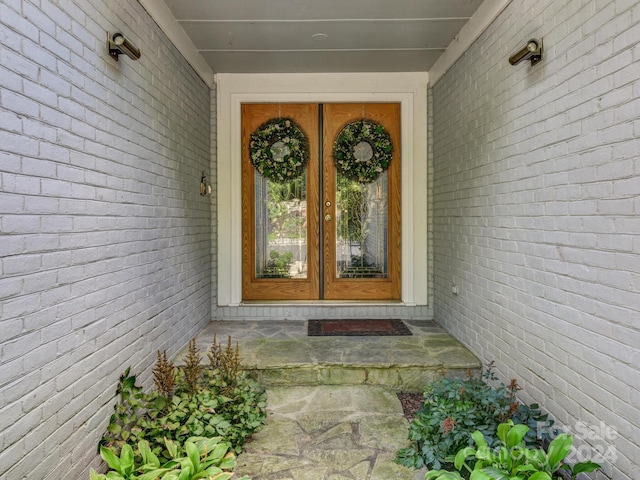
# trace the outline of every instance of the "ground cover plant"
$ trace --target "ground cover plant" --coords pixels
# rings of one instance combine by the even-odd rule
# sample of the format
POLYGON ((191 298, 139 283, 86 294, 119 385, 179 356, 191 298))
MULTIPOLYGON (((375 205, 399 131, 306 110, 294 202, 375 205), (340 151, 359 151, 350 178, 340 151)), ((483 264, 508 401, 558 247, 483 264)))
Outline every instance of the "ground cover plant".
POLYGON ((266 415, 266 396, 263 388, 242 368, 238 347, 232 347, 230 337, 225 348, 215 338, 207 354, 209 361, 208 365, 200 365, 201 358, 194 339, 190 343, 184 365, 176 366, 167 359, 166 352, 160 352, 153 370, 155 390, 144 392, 128 368, 120 377, 117 389, 119 400, 100 444, 100 453, 111 469, 106 478, 142 479, 155 478, 149 473, 159 468, 166 469, 162 477, 169 480, 174 477, 182 479, 203 478, 194 475, 197 468, 212 471, 221 469, 214 478, 223 480, 230 477, 224 472, 249 436, 261 425, 266 415), (124 463, 129 476, 115 476, 113 465, 124 463), (214 445, 217 453, 213 462, 210 457, 214 445), (180 476, 180 471, 191 471, 180 476))
POLYGON ((564 478, 559 474, 562 470, 573 480, 581 473, 588 473, 600 468, 600 465, 591 461, 579 462, 572 466, 563 462, 572 450, 573 436, 563 433, 558 435, 551 441, 546 452, 542 449, 527 446, 524 440, 525 436, 530 430, 528 426, 520 424, 514 425, 513 420, 498 425, 497 434, 500 444, 492 449, 480 431, 476 431, 471 435, 476 446, 468 446, 462 449, 455 455, 454 466, 457 471, 433 470, 426 474, 425 480, 462 480, 467 477, 471 480, 550 480, 564 478))
MULTIPOLYGON (((146 439, 138 442, 137 450, 140 456, 140 462, 136 464, 136 458, 132 447, 128 444, 124 444, 119 457, 115 455, 111 449, 103 446, 100 447, 100 453, 110 470, 106 475, 97 473, 92 469, 90 473, 90 480, 196 480, 200 479, 215 480, 227 480, 232 478, 235 465, 235 455, 230 450, 230 445, 219 438, 192 437, 185 442, 184 446, 185 454, 180 456, 178 446, 174 442, 165 439, 166 447, 172 459, 162 465, 159 459, 151 450, 146 439)), ((244 476, 236 480, 251 480, 244 476)))
POLYGON ((480 378, 469 374, 467 379, 445 379, 432 383, 425 388, 422 406, 411 423, 409 433, 410 446, 399 451, 395 461, 405 466, 417 469, 424 467, 435 470, 453 467, 453 457, 459 450, 472 444, 472 433, 477 430, 485 437, 489 446, 494 447, 500 443, 496 433, 498 425, 509 420, 532 427, 526 433, 524 440, 528 445, 537 445, 541 438, 537 438, 536 431, 547 436, 553 421, 540 411, 538 404, 522 405, 516 398, 516 393, 520 388, 514 379, 507 385, 501 384, 497 387, 491 386, 488 382, 497 380, 493 370, 493 362, 487 365, 480 378), (537 429, 541 425, 546 425, 545 429, 537 429))

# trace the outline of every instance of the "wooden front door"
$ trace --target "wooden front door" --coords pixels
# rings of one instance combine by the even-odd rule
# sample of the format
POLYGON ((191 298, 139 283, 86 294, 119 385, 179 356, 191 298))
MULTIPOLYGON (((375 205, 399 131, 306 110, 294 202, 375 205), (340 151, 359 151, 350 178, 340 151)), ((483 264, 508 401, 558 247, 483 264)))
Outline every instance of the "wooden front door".
MULTIPOLYGON (((242 126, 243 300, 397 300, 401 298, 400 275, 400 104, 243 104, 242 109, 242 126), (274 120, 283 127, 285 119, 293 120, 308 142, 308 160, 305 170, 291 180, 260 173, 251 160, 251 137, 258 131, 264 133, 271 130, 264 128, 265 123, 274 120), (388 135, 393 148, 390 164, 373 179, 359 179, 338 170, 334 158, 336 140, 345 127, 355 128, 364 121, 381 126, 388 135)), ((275 136, 265 135, 265 147, 272 157, 284 161, 290 153, 287 144, 275 136)), ((355 162, 368 161, 378 150, 365 142, 358 142, 355 162)))

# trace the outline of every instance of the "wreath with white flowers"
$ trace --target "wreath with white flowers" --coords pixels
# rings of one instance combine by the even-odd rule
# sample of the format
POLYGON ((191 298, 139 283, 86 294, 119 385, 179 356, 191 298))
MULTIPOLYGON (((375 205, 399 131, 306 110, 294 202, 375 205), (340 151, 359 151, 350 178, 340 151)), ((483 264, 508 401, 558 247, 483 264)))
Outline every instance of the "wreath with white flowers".
POLYGON ((275 118, 269 120, 258 127, 250 136, 250 154, 251 162, 258 172, 266 178, 277 183, 283 183, 291 180, 299 176, 304 172, 309 156, 309 149, 307 137, 299 126, 292 120, 288 118, 275 118))
POLYGON ((349 179, 363 183, 370 183, 375 181, 381 173, 388 169, 392 156, 393 148, 390 136, 383 126, 371 120, 364 119, 353 122, 345 126, 338 135, 334 144, 334 159, 336 167, 341 174, 349 179))

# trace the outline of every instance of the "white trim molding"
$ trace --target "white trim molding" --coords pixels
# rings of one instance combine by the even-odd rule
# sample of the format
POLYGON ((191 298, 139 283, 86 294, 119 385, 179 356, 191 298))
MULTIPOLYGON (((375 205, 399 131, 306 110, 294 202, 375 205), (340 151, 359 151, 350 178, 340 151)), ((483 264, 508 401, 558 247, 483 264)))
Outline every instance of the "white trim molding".
POLYGON ((427 95, 428 73, 295 74, 216 74, 217 94, 217 186, 218 306, 233 306, 241 304, 241 263, 241 104, 251 102, 287 103, 296 102, 328 103, 333 102, 399 102, 401 106, 402 210, 402 301, 404 305, 426 305, 428 291, 427 254, 427 95))
POLYGON ((163 0, 139 0, 140 3, 167 36, 173 44, 206 84, 211 88, 214 83, 214 74, 212 70, 195 46, 182 27, 180 26, 172 12, 163 0))
POLYGON ((429 71, 429 77, 430 85, 433 86, 479 37, 508 5, 513 0, 485 0, 460 31, 450 43, 445 51, 434 64, 429 71))

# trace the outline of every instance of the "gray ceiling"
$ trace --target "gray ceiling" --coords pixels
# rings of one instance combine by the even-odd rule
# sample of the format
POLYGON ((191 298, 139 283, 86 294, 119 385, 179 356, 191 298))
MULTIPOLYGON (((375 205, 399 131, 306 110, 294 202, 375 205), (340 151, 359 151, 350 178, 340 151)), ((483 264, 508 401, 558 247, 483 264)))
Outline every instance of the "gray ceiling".
POLYGON ((166 4, 214 73, 304 73, 327 72, 395 72, 428 71, 483 0, 165 0, 166 4))

